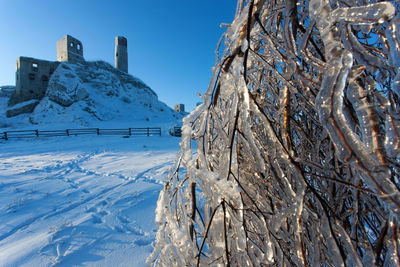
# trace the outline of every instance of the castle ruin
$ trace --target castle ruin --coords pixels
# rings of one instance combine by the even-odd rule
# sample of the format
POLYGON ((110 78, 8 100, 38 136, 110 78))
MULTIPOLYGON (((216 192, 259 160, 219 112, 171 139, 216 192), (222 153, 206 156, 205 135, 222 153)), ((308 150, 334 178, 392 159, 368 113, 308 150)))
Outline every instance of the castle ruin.
POLYGON ((22 102, 33 99, 39 99, 43 98, 47 89, 48 83, 50 77, 57 67, 60 62, 54 62, 27 57, 19 57, 16 63, 16 85, 15 92, 10 101, 9 105, 13 105, 22 102))
POLYGON ((183 113, 185 112, 185 108, 184 104, 175 104, 174 109, 177 113, 183 113))
POLYGON ((62 62, 76 63, 80 61, 84 61, 83 54, 83 47, 81 42, 77 39, 69 35, 67 35, 60 39, 57 43, 57 61, 62 62))
MULTIPOLYGON (((57 42, 57 61, 49 61, 37 59, 29 57, 18 57, 16 64, 16 86, 14 95, 10 99, 9 106, 12 106, 18 103, 34 99, 41 100, 45 95, 51 75, 61 62, 74 63, 84 62, 83 47, 82 42, 68 34, 57 42)), ((128 69, 127 40, 125 37, 117 36, 115 40, 116 44, 115 49, 115 67, 118 69, 127 73, 128 69)))
POLYGON ((127 40, 125 37, 117 36, 115 39, 115 68, 119 69, 127 73, 128 71, 128 61, 127 44, 127 40))

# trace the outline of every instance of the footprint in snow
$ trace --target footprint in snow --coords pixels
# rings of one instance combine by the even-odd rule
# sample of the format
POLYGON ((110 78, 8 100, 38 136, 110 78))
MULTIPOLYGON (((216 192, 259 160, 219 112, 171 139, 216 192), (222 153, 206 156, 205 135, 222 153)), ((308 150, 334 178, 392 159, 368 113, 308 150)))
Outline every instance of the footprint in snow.
POLYGON ((139 228, 135 226, 131 225, 132 223, 127 217, 123 216, 117 216, 118 220, 121 222, 121 226, 118 226, 118 228, 128 233, 133 233, 131 234, 142 236, 146 234, 139 228))
POLYGON ((126 224, 131 222, 126 218, 126 217, 119 216, 117 217, 122 223, 126 224))
POLYGON ((122 228, 124 227, 119 226, 116 226, 112 227, 113 230, 118 232, 121 233, 126 233, 126 231, 122 228))
POLYGON ((134 244, 138 246, 145 246, 149 245, 154 241, 154 237, 150 236, 144 236, 139 238, 134 241, 134 244))
POLYGON ((88 213, 95 212, 96 208, 95 210, 95 207, 92 207, 88 209, 87 210, 88 213))
POLYGON ((105 216, 109 214, 109 212, 107 211, 102 210, 98 210, 98 214, 102 216, 105 216))
POLYGON ((99 216, 93 215, 92 216, 92 222, 96 224, 99 224, 103 222, 99 216))

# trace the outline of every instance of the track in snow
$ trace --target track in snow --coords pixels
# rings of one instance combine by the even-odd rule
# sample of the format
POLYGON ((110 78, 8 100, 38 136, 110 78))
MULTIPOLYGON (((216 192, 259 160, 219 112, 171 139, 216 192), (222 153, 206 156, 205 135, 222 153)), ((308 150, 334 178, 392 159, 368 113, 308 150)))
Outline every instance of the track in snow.
POLYGON ((178 150, 177 139, 164 137, 126 139, 111 137, 93 139, 76 137, 76 138, 56 138, 49 142, 42 140, 36 142, 22 141, 10 143, 0 143, 0 204, 0 266, 117 266, 143 266, 145 259, 152 249, 152 243, 155 237, 154 212, 159 191, 178 150), (24 147, 31 148, 25 151, 24 147))

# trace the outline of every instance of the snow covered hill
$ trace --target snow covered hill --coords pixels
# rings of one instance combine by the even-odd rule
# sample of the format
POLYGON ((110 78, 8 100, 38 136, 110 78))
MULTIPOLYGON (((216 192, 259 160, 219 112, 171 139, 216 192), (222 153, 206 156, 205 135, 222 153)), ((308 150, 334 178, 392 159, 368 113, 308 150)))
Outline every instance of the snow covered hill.
POLYGON ((10 102, 18 104, 7 108, 7 97, 0 97, 0 128, 12 129, 37 125, 47 128, 62 124, 71 127, 89 127, 103 125, 110 127, 143 127, 160 126, 160 124, 175 124, 182 119, 182 114, 176 112, 159 100, 155 92, 151 89, 141 80, 119 70, 107 63, 102 61, 84 62, 75 64, 61 63, 52 75, 49 82, 45 97, 39 101, 28 101, 21 103, 17 103, 17 96, 12 96, 10 102), (25 108, 32 110, 32 105, 34 108, 33 112, 10 118, 6 117, 5 110, 10 114, 17 114, 25 108))
POLYGON ((8 141, 0 139, 0 266, 145 266, 145 260, 152 250, 152 243, 155 239, 154 213, 158 196, 168 172, 176 156, 179 139, 172 137, 142 137, 122 138, 118 136, 79 136, 69 137, 42 138, 8 141))

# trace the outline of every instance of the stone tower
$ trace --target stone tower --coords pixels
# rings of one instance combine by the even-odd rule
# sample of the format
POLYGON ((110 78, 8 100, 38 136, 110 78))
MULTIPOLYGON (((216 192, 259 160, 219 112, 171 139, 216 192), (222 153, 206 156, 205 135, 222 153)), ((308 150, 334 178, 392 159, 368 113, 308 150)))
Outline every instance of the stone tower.
POLYGON ((184 104, 175 104, 174 108, 176 112, 180 113, 184 113, 185 111, 185 109, 184 104))
POLYGON ((77 39, 69 35, 67 35, 60 39, 57 43, 57 61, 62 62, 66 62, 75 63, 84 60, 83 55, 83 47, 81 42, 77 39))
POLYGON ((128 71, 128 58, 127 45, 127 41, 126 37, 116 36, 115 41, 115 68, 116 68, 127 73, 128 71))

